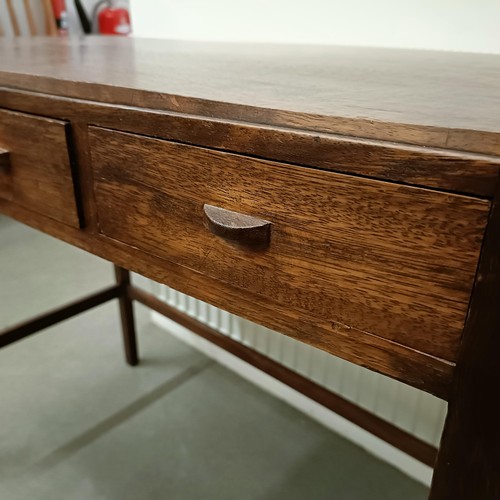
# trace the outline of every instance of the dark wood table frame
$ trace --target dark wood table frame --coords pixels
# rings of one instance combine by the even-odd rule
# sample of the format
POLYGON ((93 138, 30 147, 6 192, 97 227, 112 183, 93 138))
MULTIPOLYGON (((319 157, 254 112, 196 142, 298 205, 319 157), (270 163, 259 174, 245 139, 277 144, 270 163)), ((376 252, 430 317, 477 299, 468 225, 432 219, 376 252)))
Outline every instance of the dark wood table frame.
POLYGON ((115 264, 116 284, 91 296, 0 333, 0 348, 111 299, 119 300, 126 359, 131 366, 139 362, 132 303, 142 303, 260 369, 428 465, 435 465, 430 500, 500 500, 500 406, 496 401, 500 377, 500 56, 335 47, 232 46, 160 41, 87 38, 83 40, 20 40, 0 43, 0 212, 115 264), (206 326, 131 284, 129 270, 335 355, 433 394, 450 403, 439 450, 255 351, 206 326), (235 250, 234 242, 268 247, 267 255, 235 250), (141 211, 128 209, 144 200, 141 211))
POLYGON ((138 347, 132 302, 136 301, 170 319, 268 374, 318 403, 329 409, 425 464, 433 467, 438 449, 310 380, 252 349, 236 341, 160 300, 154 295, 131 284, 129 270, 114 265, 116 280, 116 284, 104 290, 0 332, 0 349, 72 317, 114 299, 118 298, 126 363, 135 367, 139 362, 138 347))

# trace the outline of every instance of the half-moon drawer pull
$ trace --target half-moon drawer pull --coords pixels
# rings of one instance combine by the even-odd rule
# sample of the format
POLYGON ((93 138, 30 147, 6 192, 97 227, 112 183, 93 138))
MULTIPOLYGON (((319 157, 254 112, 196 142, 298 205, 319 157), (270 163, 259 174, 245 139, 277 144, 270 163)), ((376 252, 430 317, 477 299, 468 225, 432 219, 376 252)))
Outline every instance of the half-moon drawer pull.
POLYGON ((203 207, 207 227, 212 233, 225 239, 256 248, 261 249, 269 247, 271 228, 271 222, 251 216, 228 210, 214 206, 205 204, 203 207))
POLYGON ((0 148, 0 170, 1 172, 5 172, 9 169, 10 165, 10 155, 8 151, 4 149, 0 148))

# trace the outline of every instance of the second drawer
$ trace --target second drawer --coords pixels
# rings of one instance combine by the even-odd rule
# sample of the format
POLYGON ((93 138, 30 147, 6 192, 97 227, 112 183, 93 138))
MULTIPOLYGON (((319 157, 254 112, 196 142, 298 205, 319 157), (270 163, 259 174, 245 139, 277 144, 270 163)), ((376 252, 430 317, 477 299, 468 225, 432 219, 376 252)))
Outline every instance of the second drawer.
POLYGON ((489 209, 488 201, 429 190, 262 160, 109 130, 91 127, 90 137, 100 229, 103 234, 241 289, 272 303, 286 306, 322 329, 348 332, 351 328, 392 340, 409 347, 451 361, 455 360, 464 323, 489 209), (253 223, 233 214, 211 209, 205 204, 270 222, 270 245, 236 244, 231 239, 239 235, 224 225, 253 223))

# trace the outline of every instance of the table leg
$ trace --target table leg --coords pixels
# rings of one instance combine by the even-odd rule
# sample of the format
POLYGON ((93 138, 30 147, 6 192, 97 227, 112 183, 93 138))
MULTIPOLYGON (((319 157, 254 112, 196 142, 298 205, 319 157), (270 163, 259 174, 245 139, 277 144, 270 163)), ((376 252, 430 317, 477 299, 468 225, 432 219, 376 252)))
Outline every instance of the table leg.
POLYGON ((117 283, 120 289, 119 303, 123 340, 126 360, 129 365, 134 366, 139 363, 135 326, 134 315, 132 301, 129 295, 128 290, 130 283, 130 274, 128 270, 115 265, 115 274, 117 283))
POLYGON ((487 229, 469 313, 465 328, 453 386, 449 402, 449 409, 436 464, 430 498, 432 500, 500 500, 500 406, 498 399, 500 384, 500 192, 494 202, 487 229))

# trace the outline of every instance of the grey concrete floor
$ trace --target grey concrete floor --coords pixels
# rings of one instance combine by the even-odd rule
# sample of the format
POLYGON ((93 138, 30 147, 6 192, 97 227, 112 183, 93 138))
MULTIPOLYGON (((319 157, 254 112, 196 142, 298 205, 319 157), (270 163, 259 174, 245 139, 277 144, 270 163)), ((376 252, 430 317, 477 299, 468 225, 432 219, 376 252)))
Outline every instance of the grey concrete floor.
MULTIPOLYGON (((0 351, 0 500, 145 500, 149 499, 190 500, 302 499, 409 500, 426 498, 426 488, 213 362, 151 324, 146 310, 136 307, 142 363, 134 369, 124 364, 116 303, 109 303, 8 347, 0 351)), ((10 220, 0 217, 0 329, 112 283, 112 265, 10 220)))

